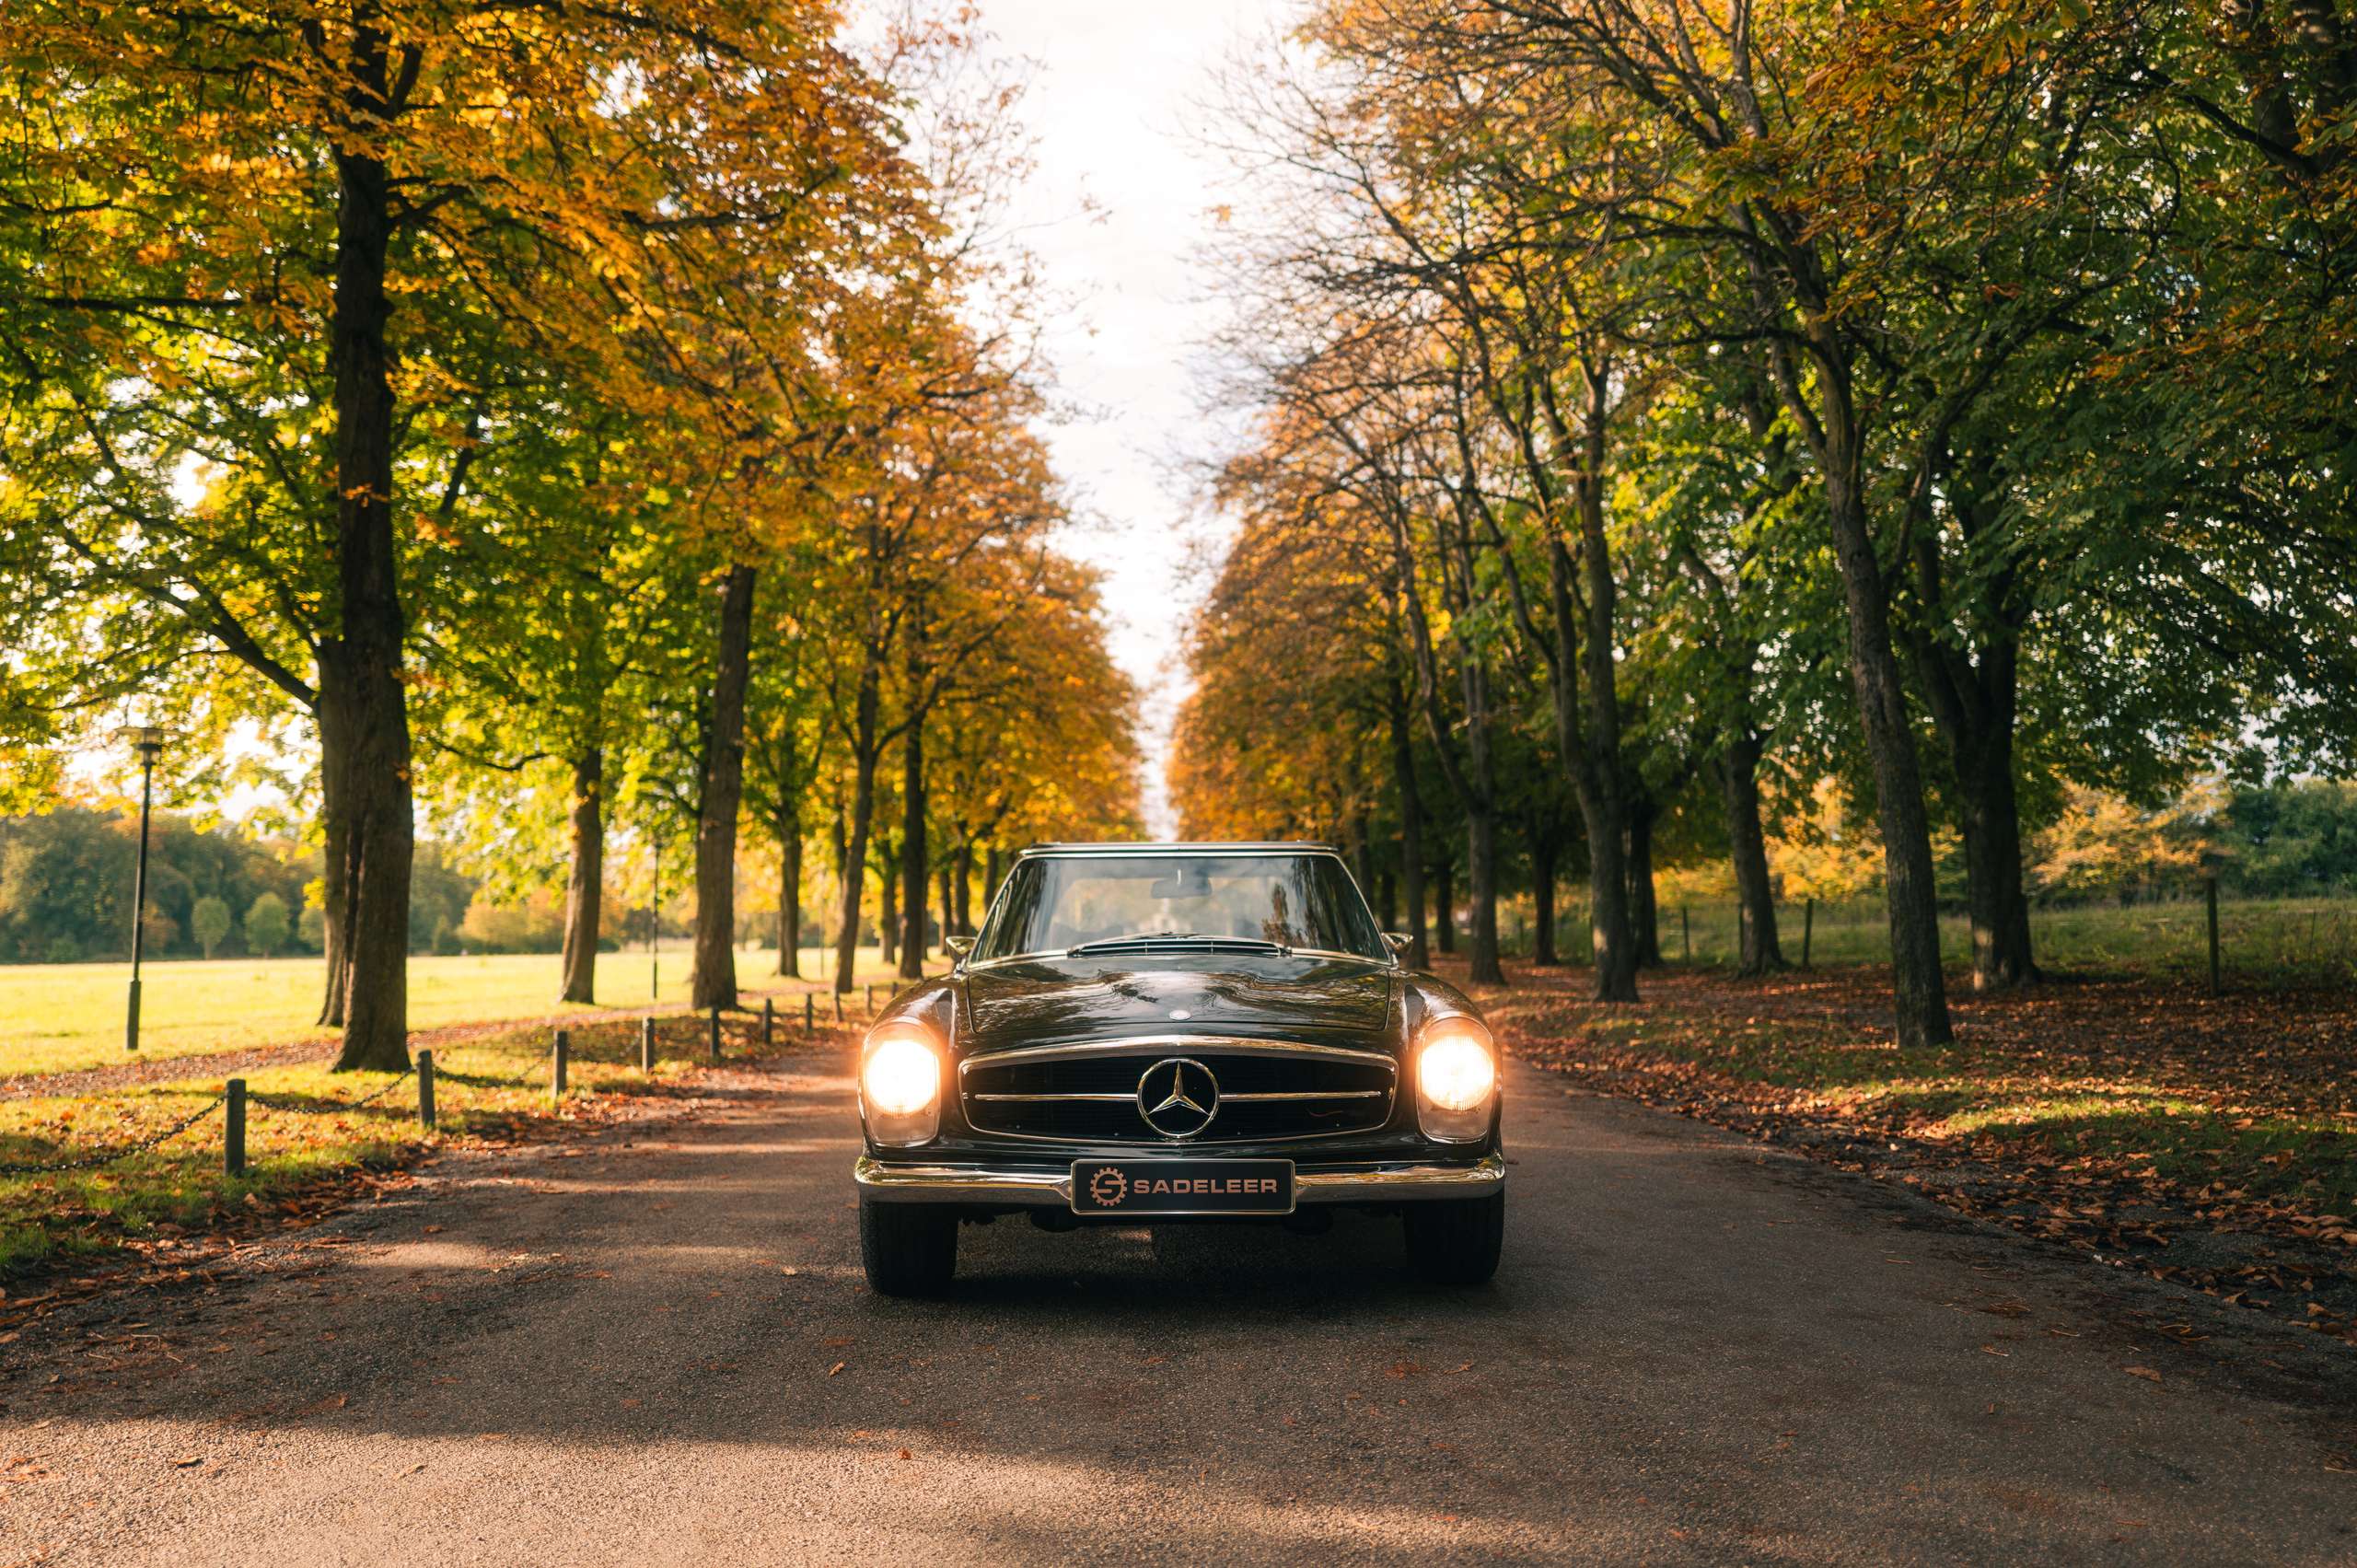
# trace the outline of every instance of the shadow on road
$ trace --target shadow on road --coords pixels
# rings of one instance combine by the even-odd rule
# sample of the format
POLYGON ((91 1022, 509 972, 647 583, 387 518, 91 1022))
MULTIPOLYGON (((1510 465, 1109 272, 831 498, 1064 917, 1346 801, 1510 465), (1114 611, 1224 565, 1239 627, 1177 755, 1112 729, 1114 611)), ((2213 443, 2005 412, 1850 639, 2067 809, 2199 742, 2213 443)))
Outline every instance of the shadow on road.
POLYGON ((1043 1234, 1018 1217, 963 1229, 957 1293, 946 1301, 883 1301, 864 1291, 847 1168, 854 1153, 848 1084, 832 1063, 798 1062, 721 1082, 695 1118, 610 1130, 561 1148, 446 1159, 419 1191, 256 1258, 214 1287, 138 1300, 136 1318, 53 1323, 0 1370, 8 1444, 78 1483, 72 1494, 17 1488, 21 1530, 53 1529, 107 1561, 159 1560, 164 1522, 199 1516, 265 1557, 420 1559, 405 1520, 467 1517, 479 1561, 538 1560, 552 1539, 597 1562, 839 1554, 849 1545, 885 1561, 1177 1557, 1405 1562, 1450 1558, 1867 1561, 2142 1557, 2165 1527, 2176 1556, 2256 1560, 2337 1547, 2349 1490, 2300 1420, 2163 1362, 2160 1384, 2134 1377, 2071 1301, 2082 1274, 2047 1278, 2002 1242, 1912 1232, 1822 1184, 1764 1176, 1756 1151, 1645 1111, 1557 1096, 1516 1103, 1507 1260, 1495 1285, 1454 1292, 1407 1279, 1396 1219, 1342 1214, 1319 1237, 1246 1225, 1043 1234))

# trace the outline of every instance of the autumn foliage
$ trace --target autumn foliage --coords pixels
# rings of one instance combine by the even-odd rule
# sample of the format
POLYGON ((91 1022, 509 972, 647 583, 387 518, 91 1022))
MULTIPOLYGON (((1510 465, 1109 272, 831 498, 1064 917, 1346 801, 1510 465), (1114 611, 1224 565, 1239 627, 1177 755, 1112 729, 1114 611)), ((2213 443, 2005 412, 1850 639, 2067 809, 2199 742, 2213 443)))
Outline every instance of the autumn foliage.
POLYGON ((2126 830, 2190 787, 2347 771, 2357 737, 2352 368, 2357 349, 2357 31, 2330 6, 1735 3, 1703 0, 1326 0, 1289 44, 1237 71, 1227 135, 1251 177, 1223 258, 1240 285, 1223 391, 1258 412, 1218 471, 1237 538, 1196 635, 1197 691, 1181 721, 1175 776, 1186 815, 1207 829, 1318 831, 1352 843, 1380 884, 1462 886, 1474 979, 1498 981, 1501 889, 1531 889, 1540 959, 1552 959, 1558 877, 1582 871, 1595 994, 1628 1002, 1660 953, 1656 865, 1718 859, 1742 909, 1741 970, 1767 976, 1789 962, 1772 843, 1843 838, 1866 849, 1887 917, 1896 1036, 1910 1050, 1954 1038, 1937 926, 1945 904, 1969 917, 1974 991, 2034 985, 2031 899, 2090 889, 2030 877, 2029 857, 2096 854, 2071 819, 2109 810, 2126 830))
MULTIPOLYGON (((1089 583, 1042 541, 1061 505, 1029 421, 1037 412, 1023 269, 969 243, 1019 145, 1006 119, 1018 95, 958 22, 893 27, 855 55, 832 6, 767 0, 668 0, 621 7, 392 0, 208 6, 30 2, 0 26, 0 731, 17 805, 56 799, 62 753, 92 746, 128 710, 182 729, 167 785, 221 789, 226 738, 262 736, 316 824, 329 967, 321 1019, 343 1027, 344 1066, 397 1067, 407 1060, 403 967, 417 812, 470 824, 486 869, 570 885, 566 997, 592 998, 609 830, 695 845, 698 1003, 732 1004, 735 847, 749 798, 771 831, 845 807, 857 822, 833 868, 856 931, 878 741, 907 749, 912 874, 923 882, 924 725, 952 712, 1008 715, 968 691, 993 642, 1051 621, 1056 668, 997 661, 995 679, 1030 684, 1046 724, 1128 702, 1088 616, 1089 583), (783 770, 746 757, 790 731, 810 743, 783 770), (872 518, 895 516, 897 565, 867 559, 872 518)), ((1086 727, 1093 776, 1120 777, 1126 746, 1086 727)), ((1120 820, 1129 795, 1111 784, 1085 807, 1120 820)))

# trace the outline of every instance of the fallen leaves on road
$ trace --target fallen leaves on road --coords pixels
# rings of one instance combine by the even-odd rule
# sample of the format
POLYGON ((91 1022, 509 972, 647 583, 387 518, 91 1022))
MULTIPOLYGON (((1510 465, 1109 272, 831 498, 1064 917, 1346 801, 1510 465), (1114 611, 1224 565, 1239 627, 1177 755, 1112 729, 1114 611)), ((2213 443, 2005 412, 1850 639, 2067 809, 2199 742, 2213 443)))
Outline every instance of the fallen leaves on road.
POLYGON ((2163 1383, 2163 1375, 2153 1368, 2139 1366, 2131 1366, 2123 1369, 2128 1375, 2142 1378, 2156 1384, 2163 1383))
POLYGON ((843 1361, 836 1361, 829 1369, 826 1376, 830 1378, 841 1373, 848 1364, 843 1361))

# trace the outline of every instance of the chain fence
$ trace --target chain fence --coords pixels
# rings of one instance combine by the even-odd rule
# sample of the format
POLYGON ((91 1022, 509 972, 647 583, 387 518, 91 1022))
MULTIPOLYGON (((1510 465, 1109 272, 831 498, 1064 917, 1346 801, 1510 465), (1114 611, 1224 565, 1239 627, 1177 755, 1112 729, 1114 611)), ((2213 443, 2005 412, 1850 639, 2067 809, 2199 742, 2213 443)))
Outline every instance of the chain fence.
POLYGON ((349 1100, 298 1100, 284 1099, 249 1090, 246 1097, 248 1104, 281 1111, 324 1114, 343 1112, 361 1109, 378 1101, 413 1075, 414 1065, 404 1067, 401 1072, 369 1094, 349 1100))
POLYGON ((203 1106, 175 1123, 133 1142, 79 1155, 41 1161, 0 1161, 0 1176, 21 1176, 65 1172, 110 1165, 154 1148, 186 1131, 224 1105, 229 1096, 226 1089, 203 1106))
MULTIPOLYGON (((226 1086, 203 1106, 179 1121, 137 1139, 85 1152, 36 1160, 0 1160, 0 1179, 98 1169, 155 1148, 192 1128, 231 1101, 231 1090, 226 1086)), ((284 1097, 246 1090, 242 1096, 242 1106, 289 1114, 342 1115, 374 1106, 419 1074, 413 1063, 369 1093, 346 1100, 284 1097)), ((470 1087, 528 1088, 550 1082, 555 1064, 552 1054, 522 1074, 463 1073, 441 1067, 435 1076, 470 1087)), ((421 1092, 421 1112, 433 1125, 425 1096, 421 1092)), ((239 1129, 233 1125, 231 1142, 240 1144, 239 1129)))

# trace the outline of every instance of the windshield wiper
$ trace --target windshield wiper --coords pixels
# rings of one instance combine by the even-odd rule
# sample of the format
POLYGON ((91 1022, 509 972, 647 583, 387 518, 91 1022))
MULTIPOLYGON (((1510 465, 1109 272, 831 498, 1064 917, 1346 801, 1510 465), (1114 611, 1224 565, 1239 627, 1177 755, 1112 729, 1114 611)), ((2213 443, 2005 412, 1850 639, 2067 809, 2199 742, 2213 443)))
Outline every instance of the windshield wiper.
POLYGON ((1281 944, 1255 938, 1202 935, 1190 932, 1165 933, 1142 933, 1089 941, 1066 948, 1066 956, 1079 956, 1090 953, 1148 946, 1158 943, 1190 943, 1281 954, 1291 951, 1281 944))

